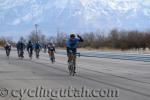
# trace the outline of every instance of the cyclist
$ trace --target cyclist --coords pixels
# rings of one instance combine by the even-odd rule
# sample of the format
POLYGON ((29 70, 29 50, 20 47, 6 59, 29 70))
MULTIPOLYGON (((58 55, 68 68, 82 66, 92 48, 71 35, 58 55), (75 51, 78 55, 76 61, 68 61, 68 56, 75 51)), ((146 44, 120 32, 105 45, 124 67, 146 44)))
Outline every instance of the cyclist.
MULTIPOLYGON (((83 42, 83 40, 81 36, 79 35, 76 36, 79 38, 76 38, 75 34, 71 34, 69 39, 67 40, 66 41, 66 45, 67 49, 66 47, 67 51, 68 61, 69 63, 69 59, 70 49, 75 55, 77 51, 78 42, 83 42)), ((76 67, 75 68, 76 70, 76 67)))
POLYGON ((21 58, 19 57, 24 58, 24 54, 25 44, 23 41, 19 41, 17 44, 18 57, 21 58))
POLYGON ((33 51, 33 45, 31 41, 29 41, 27 45, 27 50, 30 58, 32 59, 33 51))
POLYGON ((47 45, 49 56, 52 62, 54 61, 55 63, 55 55, 54 57, 55 48, 53 44, 52 43, 48 43, 47 45))
POLYGON ((8 43, 10 42, 6 42, 6 43, 4 47, 5 48, 7 57, 9 57, 9 56, 11 49, 11 44, 8 43))
POLYGON ((37 60, 39 58, 39 54, 41 47, 40 43, 38 42, 40 41, 36 42, 34 45, 34 48, 37 60))

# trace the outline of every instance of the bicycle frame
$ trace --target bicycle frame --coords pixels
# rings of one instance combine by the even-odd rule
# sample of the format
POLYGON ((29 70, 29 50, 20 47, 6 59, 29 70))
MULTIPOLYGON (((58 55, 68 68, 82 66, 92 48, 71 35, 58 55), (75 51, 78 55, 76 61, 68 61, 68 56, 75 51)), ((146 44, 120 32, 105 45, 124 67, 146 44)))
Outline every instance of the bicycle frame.
POLYGON ((75 73, 76 63, 76 56, 77 54, 80 58, 80 53, 74 53, 71 51, 70 53, 69 51, 68 59, 69 57, 68 61, 69 59, 69 63, 68 67, 70 76, 72 75, 73 77, 75 73))

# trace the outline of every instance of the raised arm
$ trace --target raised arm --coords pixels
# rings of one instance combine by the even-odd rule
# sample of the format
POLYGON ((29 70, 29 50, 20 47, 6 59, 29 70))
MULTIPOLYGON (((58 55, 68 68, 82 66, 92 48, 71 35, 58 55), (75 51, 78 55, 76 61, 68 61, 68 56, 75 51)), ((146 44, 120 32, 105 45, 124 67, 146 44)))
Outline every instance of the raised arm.
POLYGON ((79 42, 83 42, 84 41, 82 37, 79 35, 77 35, 79 39, 79 42))

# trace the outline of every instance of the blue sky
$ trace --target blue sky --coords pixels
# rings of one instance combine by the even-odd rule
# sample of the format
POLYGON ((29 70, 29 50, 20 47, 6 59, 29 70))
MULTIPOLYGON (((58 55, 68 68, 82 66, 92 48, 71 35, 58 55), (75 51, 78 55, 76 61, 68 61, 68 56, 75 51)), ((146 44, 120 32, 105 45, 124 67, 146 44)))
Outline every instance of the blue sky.
POLYGON ((49 35, 53 35, 57 32, 57 28, 58 29, 63 32, 66 32, 66 34, 72 32, 76 32, 74 33, 80 32, 80 33, 84 32, 97 31, 95 30, 105 31, 110 30, 114 28, 129 30, 139 30, 143 31, 148 30, 150 29, 150 0, 0 0, 0 36, 12 36, 15 38, 22 36, 27 36, 31 31, 35 29, 33 24, 39 24, 39 29, 42 30, 43 34, 49 35))

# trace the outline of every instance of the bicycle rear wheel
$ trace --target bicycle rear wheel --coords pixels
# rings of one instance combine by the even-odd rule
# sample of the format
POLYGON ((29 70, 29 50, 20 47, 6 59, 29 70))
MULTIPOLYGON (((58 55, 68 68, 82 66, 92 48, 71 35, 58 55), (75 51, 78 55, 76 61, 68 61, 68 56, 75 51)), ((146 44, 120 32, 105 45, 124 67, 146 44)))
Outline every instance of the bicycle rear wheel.
POLYGON ((69 62, 68 68, 69 72, 69 73, 70 76, 74 76, 75 74, 75 70, 74 63, 73 62, 69 62))
POLYGON ((70 77, 72 74, 72 66, 71 62, 68 62, 68 68, 70 77))

